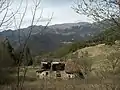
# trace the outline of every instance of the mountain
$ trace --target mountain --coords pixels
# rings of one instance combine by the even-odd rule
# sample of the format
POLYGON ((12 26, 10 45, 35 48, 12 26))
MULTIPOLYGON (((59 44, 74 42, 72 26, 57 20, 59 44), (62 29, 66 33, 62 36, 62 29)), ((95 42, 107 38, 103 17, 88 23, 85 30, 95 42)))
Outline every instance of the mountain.
POLYGON ((38 26, 34 25, 35 26, 29 26, 29 27, 18 30, 5 30, 2 32, 0 32, 0 37, 7 37, 10 41, 12 45, 16 48, 18 48, 19 42, 19 36, 20 38, 21 43, 24 43, 28 37, 29 35, 29 33, 31 33, 30 37, 28 41, 28 45, 34 54, 37 54, 41 52, 42 51, 48 52, 49 51, 53 51, 65 44, 76 41, 85 40, 87 40, 91 38, 91 36, 93 36, 101 32, 101 29, 100 29, 96 26, 93 24, 85 22, 82 22, 78 23, 72 23, 58 24, 46 27, 47 26, 40 26, 42 25, 38 26))
POLYGON ((77 23, 69 23, 59 24, 51 25, 50 28, 55 29, 63 29, 70 28, 74 26, 80 26, 85 25, 89 25, 91 23, 85 22, 81 22, 77 23))

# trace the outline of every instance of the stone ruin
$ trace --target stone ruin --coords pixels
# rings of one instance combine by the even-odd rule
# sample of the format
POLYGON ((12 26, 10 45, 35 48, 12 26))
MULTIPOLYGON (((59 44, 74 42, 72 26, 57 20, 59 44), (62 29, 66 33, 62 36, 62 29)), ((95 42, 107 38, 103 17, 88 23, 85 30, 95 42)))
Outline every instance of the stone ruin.
POLYGON ((69 79, 74 78, 78 76, 81 78, 84 78, 83 74, 81 73, 83 72, 75 72, 69 71, 67 70, 66 72, 66 63, 64 62, 41 62, 41 66, 39 71, 38 69, 36 72, 36 74, 39 79, 50 78, 57 79, 58 78, 65 79, 69 79))

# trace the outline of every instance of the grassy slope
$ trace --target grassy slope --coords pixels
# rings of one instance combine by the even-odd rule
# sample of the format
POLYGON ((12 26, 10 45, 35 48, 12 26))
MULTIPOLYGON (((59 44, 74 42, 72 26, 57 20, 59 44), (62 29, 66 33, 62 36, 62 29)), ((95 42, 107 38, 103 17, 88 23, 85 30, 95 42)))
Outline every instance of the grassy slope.
MULTIPOLYGON (((110 53, 115 52, 119 52, 117 51, 119 47, 119 46, 120 45, 116 44, 112 46, 107 45, 103 44, 99 44, 99 45, 87 47, 82 49, 80 49, 73 53, 78 53, 78 57, 79 57, 83 54, 80 52, 86 52, 87 50, 88 54, 88 58, 93 62, 92 69, 96 70, 100 70, 103 69, 101 70, 106 69, 102 67, 107 67, 108 65, 104 63, 109 60, 107 58, 107 57, 110 53)), ((73 54, 69 54, 68 57, 72 57, 73 54)))
MULTIPOLYGON (((48 88, 52 90, 64 90, 62 89, 69 90, 75 90, 73 89, 79 90, 85 88, 90 88, 86 90, 93 90, 93 89, 92 87, 91 89, 91 83, 96 83, 94 84, 99 83, 99 81, 95 79, 94 81, 93 79, 86 82, 89 83, 90 83, 90 84, 87 84, 87 86, 84 82, 84 81, 79 80, 73 81, 75 80, 68 80, 66 81, 62 80, 64 81, 60 80, 49 80, 51 81, 47 80, 48 81, 44 80, 43 81, 38 79, 37 79, 35 71, 40 67, 35 68, 31 67, 29 67, 27 73, 25 81, 25 84, 24 84, 27 89, 29 88, 31 90, 40 90, 42 87, 42 90, 46 90, 46 88, 48 88)), ((110 46, 102 44, 99 44, 99 45, 88 47, 75 51, 79 53, 78 56, 82 55, 81 54, 81 51, 86 52, 84 51, 88 51, 89 58, 93 58, 89 60, 93 60, 94 61, 93 68, 97 68, 95 67, 101 66, 99 65, 103 63, 101 61, 107 60, 106 59, 106 55, 109 54, 111 53, 109 52, 113 52, 117 51, 115 49, 116 46, 118 49, 117 45, 110 46)), ((70 53, 69 55, 71 55, 70 53)), ((8 90, 7 88, 6 90, 8 90)), ((107 90, 106 88, 105 90, 107 90)))

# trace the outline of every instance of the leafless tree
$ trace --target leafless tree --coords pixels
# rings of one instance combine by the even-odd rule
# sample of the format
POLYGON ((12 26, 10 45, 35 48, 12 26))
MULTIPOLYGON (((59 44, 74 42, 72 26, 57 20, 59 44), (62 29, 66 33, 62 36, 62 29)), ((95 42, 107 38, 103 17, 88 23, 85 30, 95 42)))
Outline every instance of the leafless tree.
MULTIPOLYGON (((17 28, 17 24, 16 24, 15 24, 17 29, 19 32, 19 47, 22 47, 20 53, 19 57, 17 58, 18 64, 17 69, 18 67, 17 74, 17 78, 18 76, 17 81, 18 81, 17 86, 18 89, 23 88, 23 83, 24 85, 25 78, 27 71, 28 68, 27 67, 24 62, 25 61, 21 62, 23 61, 21 60, 26 60, 28 63, 27 58, 23 57, 26 51, 25 51, 28 46, 28 43, 31 36, 33 30, 33 26, 39 22, 42 16, 42 12, 41 12, 39 17, 38 17, 36 21, 36 13, 39 11, 40 7, 39 9, 41 2, 41 0, 33 0, 34 5, 32 11, 32 16, 31 21, 30 28, 26 37, 25 41, 22 43, 21 40, 21 33, 20 29, 24 19, 25 15, 26 15, 27 7, 28 4, 26 2, 26 6, 23 13, 18 26, 17 28), (23 77, 21 83, 20 80, 20 65, 23 63, 23 69, 24 69, 23 72, 23 77)), ((50 19, 49 19, 47 24, 46 25, 44 29, 46 29, 46 28, 50 22, 52 18, 52 15, 50 19)), ((16 23, 15 20, 16 22, 16 18, 14 15, 14 22, 16 23)))
POLYGON ((75 3, 72 8, 79 14, 85 15, 90 18, 91 18, 95 21, 99 22, 103 20, 108 20, 107 24, 108 23, 109 24, 113 24, 113 23, 120 28, 119 17, 120 19, 120 8, 119 4, 120 6, 120 1, 118 0, 76 0, 75 3))
POLYGON ((0 28, 5 27, 9 27, 12 23, 13 17, 17 14, 20 9, 23 2, 23 0, 21 0, 19 6, 18 4, 18 8, 16 8, 16 11, 14 11, 11 9, 12 3, 13 5, 13 0, 0 0, 0 17, 1 15, 0 24, 0 28))
MULTIPOLYGON (((74 12, 76 12, 81 15, 85 15, 90 18, 92 18, 93 21, 99 23, 100 23, 104 26, 109 25, 112 31, 113 30, 120 29, 120 0, 75 0, 75 3, 72 8, 76 11, 74 12)), ((111 66, 114 72, 116 68, 117 65, 118 67, 119 58, 119 54, 113 53, 111 54, 110 54, 108 62, 105 63, 109 63, 111 66)), ((102 29, 106 29, 106 27, 102 27, 102 29)), ((108 66, 107 70, 109 68, 108 66)))
MULTIPOLYGON (((14 12, 12 11, 11 7, 13 3, 13 0, 0 0, 0 16, 1 18, 0 18, 0 29, 2 29, 3 27, 6 27, 6 28, 9 27, 12 23, 13 18, 17 14, 20 8, 21 8, 22 0, 21 0, 21 3, 18 5, 18 8, 16 8, 16 10, 14 12)), ((3 55, 3 54, 6 54, 4 52, 6 50, 5 47, 4 47, 5 45, 3 45, 3 47, 2 47, 2 52, 1 53, 2 53, 2 60, 3 60, 3 56, 5 56, 5 55, 3 55)), ((4 62, 2 64, 3 64, 4 62)), ((2 68, 2 67, 0 69, 2 68)), ((1 62, 0 62, 1 63, 1 62)))
POLYGON ((107 56, 108 61, 108 65, 110 65, 111 69, 113 74, 118 74, 119 73, 120 65, 120 59, 119 55, 120 57, 120 52, 117 52, 113 53, 109 53, 111 54, 107 56))
MULTIPOLYGON (((20 13, 20 10, 22 6, 23 0, 21 0, 21 2, 17 10, 14 13, 10 8, 10 7, 12 4, 12 0, 0 0, 0 16, 2 16, 2 18, 0 20, 0 28, 5 27, 7 27, 13 23, 15 24, 15 29, 18 30, 19 47, 21 47, 21 49, 19 53, 19 56, 16 56, 15 51, 13 48, 11 52, 9 52, 12 57, 16 62, 17 60, 17 90, 19 90, 23 88, 23 83, 24 85, 25 78, 27 71, 28 67, 26 66, 24 62, 26 62, 23 60, 26 60, 27 63, 27 58, 25 57, 24 56, 26 52, 26 48, 28 47, 28 43, 31 36, 33 30, 33 26, 37 24, 40 20, 42 16, 42 12, 41 12, 39 17, 38 17, 36 21, 36 13, 39 12, 40 8, 41 0, 31 0, 33 1, 32 16, 31 21, 30 28, 26 37, 25 41, 23 43, 21 40, 21 30, 20 30, 26 15, 28 7, 28 3, 27 0, 26 1, 26 7, 24 9, 22 14, 21 15, 20 20, 18 25, 17 21, 16 17, 17 18, 16 14, 20 13), (21 64, 23 68, 23 77, 21 80, 20 76, 21 78, 20 72, 21 68, 21 64)), ((46 25, 44 29, 46 29, 48 25, 52 19, 53 13, 50 19, 49 19, 47 24, 46 25)))

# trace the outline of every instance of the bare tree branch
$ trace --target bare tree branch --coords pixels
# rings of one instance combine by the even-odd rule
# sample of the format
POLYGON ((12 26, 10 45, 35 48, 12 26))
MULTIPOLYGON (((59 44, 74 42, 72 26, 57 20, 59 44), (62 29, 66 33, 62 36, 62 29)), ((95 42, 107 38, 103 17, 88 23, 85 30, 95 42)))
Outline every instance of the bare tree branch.
POLYGON ((72 7, 77 13, 86 15, 96 21, 99 21, 107 19, 111 19, 111 15, 113 18, 116 18, 118 15, 120 18, 119 13, 119 9, 117 5, 115 4, 110 3, 109 0, 91 0, 93 1, 89 0, 77 0, 80 2, 78 3, 79 2, 75 3, 76 4, 72 7))

